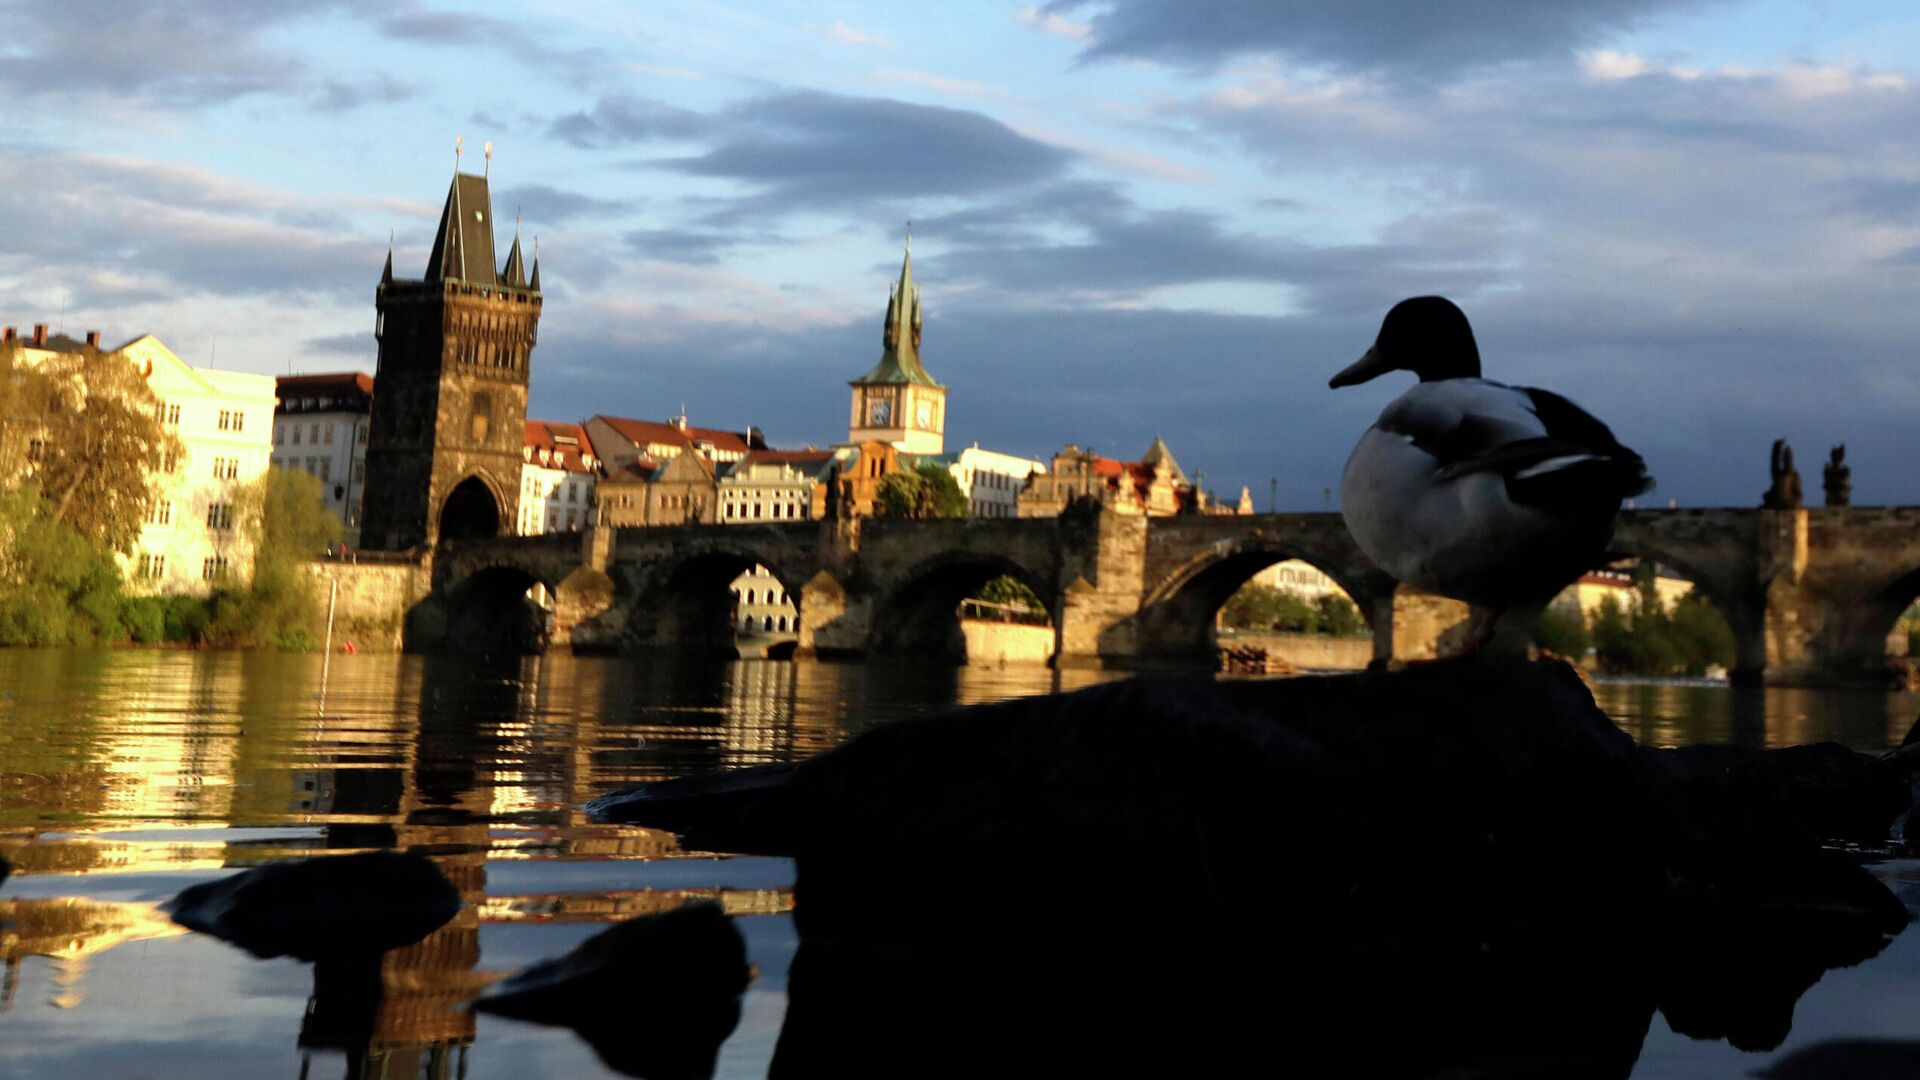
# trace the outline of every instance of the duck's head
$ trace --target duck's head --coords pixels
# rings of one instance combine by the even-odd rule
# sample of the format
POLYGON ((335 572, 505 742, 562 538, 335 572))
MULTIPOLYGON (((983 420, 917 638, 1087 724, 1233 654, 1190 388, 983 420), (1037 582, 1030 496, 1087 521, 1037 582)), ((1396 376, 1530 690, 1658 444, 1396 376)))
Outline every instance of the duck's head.
POLYGON ((1375 342, 1363 357, 1330 379, 1330 388, 1357 385, 1391 370, 1411 370, 1423 381, 1480 376, 1480 362, 1476 343, 1466 316, 1454 303, 1440 296, 1421 296, 1400 301, 1386 315, 1375 342))

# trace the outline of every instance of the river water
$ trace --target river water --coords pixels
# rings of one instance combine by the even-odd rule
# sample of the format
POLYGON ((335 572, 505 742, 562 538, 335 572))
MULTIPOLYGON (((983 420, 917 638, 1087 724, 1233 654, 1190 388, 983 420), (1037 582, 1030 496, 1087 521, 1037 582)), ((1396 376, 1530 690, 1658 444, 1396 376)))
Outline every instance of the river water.
MULTIPOLYGON (((457 1007, 492 978, 566 950, 614 921, 707 897, 735 915, 757 969, 739 1025, 721 1050, 719 1076, 763 1076, 784 1016, 787 964, 794 951, 790 861, 683 852, 670 834, 589 824, 578 806, 598 794, 663 777, 807 757, 873 725, 902 722, 953 705, 1070 689, 1119 676, 1096 672, 747 661, 711 665, 551 656, 511 661, 375 656, 315 656, 154 651, 0 651, 0 851, 16 868, 0 889, 0 1077, 613 1076, 572 1032, 470 1014, 457 1007), (261 960, 172 924, 156 905, 188 886, 266 861, 305 854, 397 846, 430 851, 468 901, 454 921, 421 943, 388 955, 377 995, 317 982, 314 967, 289 959, 261 960)), ((1831 739, 1868 751, 1895 745, 1920 710, 1920 695, 1732 689, 1716 685, 1601 682, 1598 700, 1635 739, 1660 746, 1719 741, 1772 746, 1831 739)), ((1830 972, 1800 1000, 1783 1054, 1825 1038, 1915 1035, 1920 1007, 1920 931, 1908 931, 1867 964, 1830 972)), ((1774 1058, 1673 1035, 1656 1016, 1642 1049, 1636 1077, 1746 1075, 1774 1058)), ((1874 870, 1920 904, 1920 862, 1889 858, 1874 870)))

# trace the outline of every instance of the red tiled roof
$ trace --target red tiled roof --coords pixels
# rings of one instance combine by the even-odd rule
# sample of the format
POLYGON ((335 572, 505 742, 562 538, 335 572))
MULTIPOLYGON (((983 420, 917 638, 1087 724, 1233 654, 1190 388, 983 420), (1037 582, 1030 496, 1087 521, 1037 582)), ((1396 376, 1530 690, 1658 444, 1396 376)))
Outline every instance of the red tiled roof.
POLYGON ((278 395, 283 399, 292 396, 314 396, 355 392, 371 397, 375 390, 375 379, 362 371, 348 372, 281 376, 276 381, 278 395))
POLYGON ((749 453, 745 461, 750 464, 819 464, 833 458, 833 450, 757 450, 749 453))
POLYGON ((597 456, 582 425, 528 419, 524 424, 524 445, 533 452, 532 460, 538 464, 540 451, 547 450, 551 464, 544 467, 561 468, 570 472, 593 472, 583 459, 583 455, 597 456))
POLYGON ((744 453, 751 449, 747 437, 744 433, 689 426, 683 429, 674 424, 602 415, 595 417, 641 448, 653 444, 693 447, 702 442, 710 443, 716 451, 744 453))

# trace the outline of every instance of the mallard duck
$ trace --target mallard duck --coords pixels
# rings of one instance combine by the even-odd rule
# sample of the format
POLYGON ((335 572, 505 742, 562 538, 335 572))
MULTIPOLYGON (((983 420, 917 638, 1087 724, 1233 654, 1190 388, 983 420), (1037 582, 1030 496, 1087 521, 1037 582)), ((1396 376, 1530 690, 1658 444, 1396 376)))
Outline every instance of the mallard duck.
POLYGON ((1391 403, 1361 438, 1346 464, 1342 485, 1342 518, 1367 556, 1402 582, 1475 605, 1474 643, 1486 643, 1504 611, 1543 604, 1604 556, 1622 499, 1646 492, 1652 484, 1640 455, 1620 444, 1605 424, 1558 394, 1535 388, 1509 386, 1481 378, 1479 351, 1466 315, 1445 297, 1429 296, 1406 299, 1388 311, 1373 347, 1329 382, 1332 389, 1359 384, 1391 370, 1411 370, 1421 381, 1391 403))

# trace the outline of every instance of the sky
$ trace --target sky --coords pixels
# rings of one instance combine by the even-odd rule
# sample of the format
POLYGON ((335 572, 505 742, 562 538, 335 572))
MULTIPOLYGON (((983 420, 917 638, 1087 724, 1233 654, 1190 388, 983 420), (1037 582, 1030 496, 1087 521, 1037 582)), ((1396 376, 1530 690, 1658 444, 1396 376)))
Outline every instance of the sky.
POLYGON ((765 430, 776 446, 826 445, 845 439, 848 381, 873 367, 908 224, 925 313, 924 363, 950 389, 947 442, 1046 458, 1068 443, 1136 459, 1157 433, 1213 491, 1297 511, 1332 506, 1351 444, 1411 375, 1330 392, 1325 381, 1368 347, 1388 306, 1407 295, 1447 294, 1472 318, 1489 378, 1554 389, 1585 405, 1645 456, 1660 485, 1642 504, 1752 506, 1767 486, 1770 440, 1790 439, 1812 498, 1828 446, 1846 442, 1856 503, 1920 504, 1920 7, 1894 0, 1374 0, 1105 0, 1099 3, 533 2, 462 6, 431 0, 230 0, 173 6, 118 0, 0 0, 0 323, 100 330, 113 344, 152 332, 189 363, 277 374, 373 368, 373 295, 391 237, 398 276, 420 276, 463 137, 465 171, 490 169, 496 217, 539 243, 545 303, 532 369, 531 413, 555 421, 606 413, 765 430))

